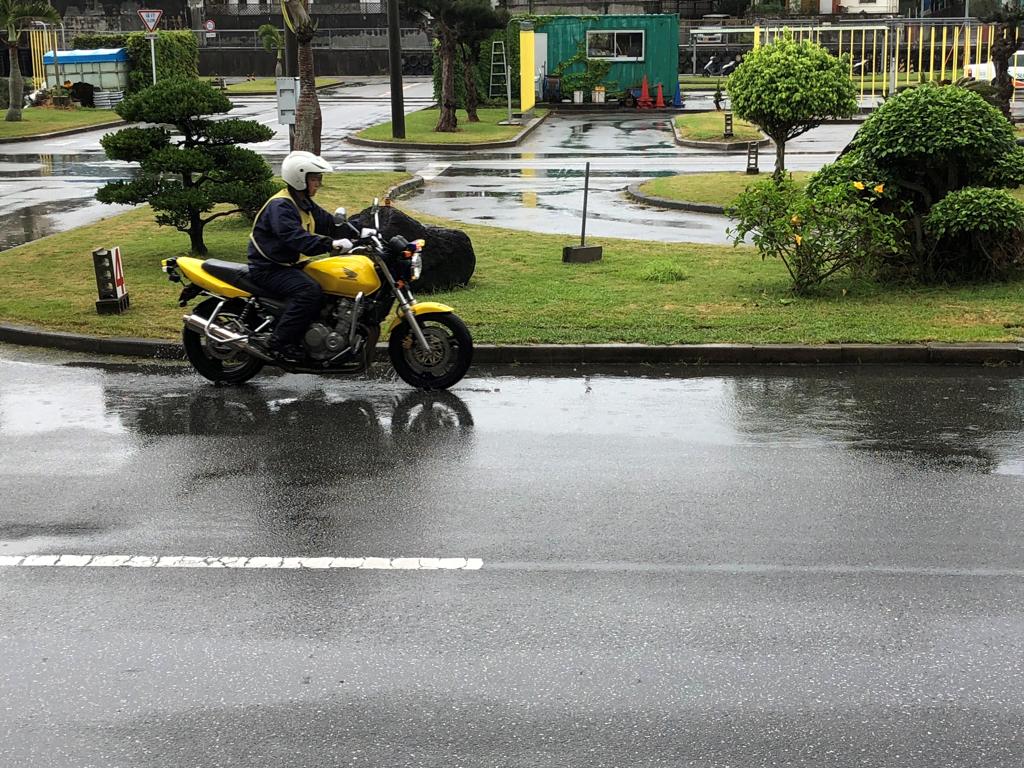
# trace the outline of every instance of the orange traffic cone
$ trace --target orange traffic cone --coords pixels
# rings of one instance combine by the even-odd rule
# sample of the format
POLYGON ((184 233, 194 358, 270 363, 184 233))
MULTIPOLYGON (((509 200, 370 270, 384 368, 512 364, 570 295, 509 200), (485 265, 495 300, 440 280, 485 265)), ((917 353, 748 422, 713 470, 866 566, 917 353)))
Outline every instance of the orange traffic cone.
POLYGON ((654 105, 650 96, 648 81, 646 74, 642 78, 641 95, 638 104, 639 108, 650 108, 654 105))
POLYGON ((657 83, 657 94, 656 98, 655 107, 661 109, 665 108, 666 105, 664 100, 663 91, 663 87, 661 83, 657 83))

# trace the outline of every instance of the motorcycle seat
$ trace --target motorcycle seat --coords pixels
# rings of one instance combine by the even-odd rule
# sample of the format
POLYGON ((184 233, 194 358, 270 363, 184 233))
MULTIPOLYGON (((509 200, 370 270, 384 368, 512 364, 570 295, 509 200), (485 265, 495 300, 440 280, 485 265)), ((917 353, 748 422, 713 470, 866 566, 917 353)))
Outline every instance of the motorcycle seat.
POLYGON ((277 298, 274 294, 269 294, 248 279, 249 269, 248 265, 240 263, 216 259, 208 259, 203 262, 203 270, 216 278, 256 296, 264 296, 270 298, 277 298))

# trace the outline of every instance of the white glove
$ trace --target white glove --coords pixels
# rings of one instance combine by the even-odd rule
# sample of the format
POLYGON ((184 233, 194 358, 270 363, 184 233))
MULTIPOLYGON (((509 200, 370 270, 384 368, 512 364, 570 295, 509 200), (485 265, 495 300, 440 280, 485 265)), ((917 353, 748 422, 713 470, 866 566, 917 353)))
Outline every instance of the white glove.
POLYGON ((348 252, 353 248, 353 244, 351 240, 344 238, 340 239, 337 239, 332 242, 332 249, 344 253, 348 252))

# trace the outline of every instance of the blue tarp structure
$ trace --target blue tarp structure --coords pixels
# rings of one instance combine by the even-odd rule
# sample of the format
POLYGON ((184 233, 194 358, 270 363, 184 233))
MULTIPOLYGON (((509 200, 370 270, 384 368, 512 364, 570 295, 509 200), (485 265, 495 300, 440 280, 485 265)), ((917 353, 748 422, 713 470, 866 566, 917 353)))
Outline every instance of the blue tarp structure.
MULTIPOLYGON (((57 57, 59 65, 112 62, 128 62, 127 51, 123 48, 110 48, 106 49, 80 50, 59 51, 57 57)), ((43 57, 43 64, 54 64, 54 51, 47 51, 43 57)))

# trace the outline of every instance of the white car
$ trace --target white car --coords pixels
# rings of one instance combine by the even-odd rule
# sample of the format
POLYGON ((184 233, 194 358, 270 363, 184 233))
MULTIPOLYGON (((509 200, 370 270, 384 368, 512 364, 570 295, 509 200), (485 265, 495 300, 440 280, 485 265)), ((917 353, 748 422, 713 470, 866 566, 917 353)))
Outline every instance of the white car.
MULTIPOLYGON (((995 79, 995 69, 992 61, 968 64, 965 72, 966 76, 972 77, 976 80, 990 82, 995 79)), ((1015 88, 1024 88, 1024 50, 1019 50, 1011 57, 1008 72, 1015 88)))

